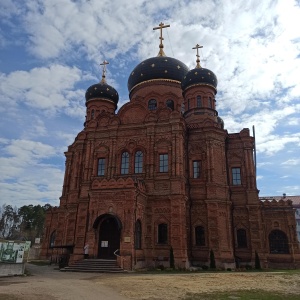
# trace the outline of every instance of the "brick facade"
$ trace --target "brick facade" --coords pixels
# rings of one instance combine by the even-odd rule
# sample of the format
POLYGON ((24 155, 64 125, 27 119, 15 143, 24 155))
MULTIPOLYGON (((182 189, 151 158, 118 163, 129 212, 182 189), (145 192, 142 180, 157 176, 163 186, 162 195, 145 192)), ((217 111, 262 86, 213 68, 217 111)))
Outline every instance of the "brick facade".
POLYGON ((87 110, 84 128, 67 151, 64 183, 59 207, 51 209, 47 214, 45 239, 42 248, 42 256, 47 257, 67 252, 71 253, 70 262, 83 258, 83 246, 88 242, 90 257, 110 257, 118 246, 118 263, 126 269, 170 265, 170 248, 173 248, 176 267, 186 268, 192 265, 209 265, 209 250, 214 251, 217 266, 223 268, 234 268, 237 261, 241 265, 253 265, 256 251, 263 267, 299 267, 300 255, 296 237, 294 212, 290 202, 261 202, 258 196, 253 155, 254 151, 254 138, 250 136, 249 129, 243 129, 239 133, 229 134, 218 116, 215 99, 216 89, 209 85, 203 84, 191 86, 183 92, 180 82, 173 80, 157 79, 142 82, 130 90, 130 100, 117 111, 114 102, 106 98, 96 97, 86 102, 87 110), (287 236, 288 253, 270 253, 269 234, 274 230, 279 230, 287 236), (122 155, 126 151, 129 155, 128 174, 121 173, 122 155), (137 150, 143 153, 142 170, 137 172, 135 163, 137 150), (99 158, 105 161, 103 175, 98 175, 99 158), (149 99, 156 99, 156 109, 149 109, 149 99), (49 247, 55 231, 54 248, 49 247), (168 107, 167 100, 173 100, 173 107, 168 107), (160 168, 163 163, 168 165, 164 171, 160 168), (164 154, 167 161, 160 162, 164 154), (200 95, 201 105, 196 101, 200 95), (109 249, 111 243, 115 249, 109 249))

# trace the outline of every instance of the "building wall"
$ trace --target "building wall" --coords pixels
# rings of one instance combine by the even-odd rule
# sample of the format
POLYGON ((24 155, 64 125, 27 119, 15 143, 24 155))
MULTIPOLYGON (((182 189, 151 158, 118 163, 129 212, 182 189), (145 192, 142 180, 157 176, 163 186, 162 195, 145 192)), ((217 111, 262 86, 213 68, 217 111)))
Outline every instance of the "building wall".
POLYGON ((44 257, 66 254, 70 255, 70 262, 82 259, 84 244, 89 243, 89 253, 91 257, 99 257, 100 233, 104 221, 111 217, 117 222, 120 234, 119 263, 124 268, 154 267, 159 265, 170 266, 170 248, 173 248, 176 267, 188 267, 192 264, 209 265, 209 252, 213 249, 218 267, 234 267, 237 260, 244 265, 254 263, 256 251, 266 267, 282 263, 286 267, 295 267, 299 261, 299 247, 295 240, 295 226, 294 213, 290 204, 263 203, 259 200, 253 159, 254 139, 247 128, 238 133, 228 134, 219 120, 214 101, 212 107, 207 107, 207 98, 216 96, 213 88, 205 86, 191 88, 183 95, 179 83, 158 81, 141 84, 131 92, 130 99, 116 114, 112 105, 104 99, 95 99, 87 102, 87 118, 84 127, 66 153, 66 169, 60 206, 49 211, 46 220, 46 236, 41 252, 44 257), (288 235, 290 254, 279 255, 269 254, 268 235, 276 227, 288 235), (134 173, 134 156, 137 150, 144 153, 143 169, 141 173, 134 173), (124 151, 129 153, 129 174, 121 174, 121 158, 124 151), (160 224, 167 224, 167 243, 159 243, 158 228, 160 224), (160 154, 168 154, 168 172, 160 172, 160 154), (136 250, 135 239, 137 221, 141 222, 141 248, 136 250), (105 176, 97 176, 99 158, 105 158, 105 176), (201 162, 200 178, 194 178, 193 162, 201 162), (196 229, 200 227, 204 231, 204 240, 199 243, 196 239, 196 229), (157 110, 148 110, 148 99, 157 99, 157 110), (240 183, 235 184, 232 172, 233 168, 240 170, 240 183), (200 93, 205 107, 196 107, 196 98, 200 93), (245 233, 246 242, 238 244, 238 235, 241 231, 245 233), (168 99, 174 100, 174 110, 165 106, 168 99), (55 239, 54 248, 49 246, 55 231, 55 239), (182 103, 185 103, 186 111, 182 114, 182 103))

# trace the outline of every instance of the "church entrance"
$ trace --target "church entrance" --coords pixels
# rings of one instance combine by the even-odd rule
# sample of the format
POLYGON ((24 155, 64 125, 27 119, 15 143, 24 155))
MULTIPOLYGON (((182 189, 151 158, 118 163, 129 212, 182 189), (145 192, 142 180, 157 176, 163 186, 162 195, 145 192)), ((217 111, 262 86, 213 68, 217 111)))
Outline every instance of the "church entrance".
POLYGON ((117 257, 113 254, 116 250, 120 249, 120 227, 118 223, 116 218, 112 216, 106 216, 101 223, 99 229, 99 237, 98 254, 98 258, 107 259, 114 259, 117 257))

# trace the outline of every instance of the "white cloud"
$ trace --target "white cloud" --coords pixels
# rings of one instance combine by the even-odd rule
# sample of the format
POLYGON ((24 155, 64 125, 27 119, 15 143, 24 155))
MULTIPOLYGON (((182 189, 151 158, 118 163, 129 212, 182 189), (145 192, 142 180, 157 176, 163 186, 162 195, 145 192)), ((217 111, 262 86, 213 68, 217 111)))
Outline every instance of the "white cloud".
MULTIPOLYGON (((300 85, 298 84, 300 40, 299 29, 294 25, 299 23, 300 7, 291 0, 282 1, 258 0, 240 2, 232 0, 221 2, 206 0, 174 1, 102 0, 77 1, 65 0, 28 0, 21 4, 18 0, 3 0, 0 4, 0 23, 13 30, 8 33, 0 31, 0 45, 7 47, 19 40, 26 41, 25 47, 28 52, 22 65, 16 66, 13 59, 8 55, 9 66, 0 73, 0 112, 3 116, 0 121, 1 128, 6 128, 0 140, 3 157, 0 161, 3 181, 1 188, 9 199, 29 199, 32 195, 32 201, 38 201, 44 197, 43 189, 47 190, 47 198, 52 197, 57 201, 62 186, 63 166, 56 166, 50 162, 52 157, 62 159, 67 144, 71 144, 82 125, 85 116, 84 93, 87 86, 80 84, 86 80, 99 80, 99 62, 107 58, 111 64, 108 68, 109 84, 121 89, 119 107, 129 99, 123 82, 133 67, 132 63, 158 54, 159 32, 151 29, 162 21, 172 26, 164 32, 165 53, 182 61, 192 69, 195 65, 195 52, 191 49, 198 43, 204 46, 201 52, 202 65, 212 70, 218 78, 217 108, 229 132, 240 132, 243 128, 255 125, 258 165, 262 172, 258 177, 261 185, 268 180, 267 172, 283 177, 293 174, 295 182, 300 175, 294 170, 300 145, 299 121, 300 117, 300 85), (98 76, 92 77, 89 72, 95 72, 98 76), (284 152, 285 158, 278 159, 284 152), (74 121, 70 127, 70 119, 74 121)), ((274 185, 284 190, 280 183, 274 185)), ((263 188, 272 189, 266 183, 263 188)), ((4 67, 5 58, 1 58, 4 67)))
POLYGON ((288 160, 283 162, 280 164, 287 166, 293 166, 300 165, 300 159, 290 159, 288 160))
POLYGON ((34 108, 45 110, 49 113, 54 113, 73 106, 73 102, 83 101, 84 97, 83 91, 73 91, 75 84, 84 79, 83 73, 77 68, 54 64, 47 67, 35 68, 29 71, 16 71, 9 74, 0 74, 0 89, 1 93, 0 102, 7 105, 12 108, 24 103, 34 108))
POLYGON ((57 152, 52 146, 38 142, 27 140, 3 140, 4 147, 1 147, 2 158, 0 156, 0 162, 1 166, 0 175, 1 203, 13 203, 18 206, 24 205, 30 203, 37 203, 44 199, 47 201, 56 203, 61 191, 63 176, 62 166, 58 167, 46 162, 49 158, 57 156, 57 152), (40 186, 44 186, 41 191, 40 186))

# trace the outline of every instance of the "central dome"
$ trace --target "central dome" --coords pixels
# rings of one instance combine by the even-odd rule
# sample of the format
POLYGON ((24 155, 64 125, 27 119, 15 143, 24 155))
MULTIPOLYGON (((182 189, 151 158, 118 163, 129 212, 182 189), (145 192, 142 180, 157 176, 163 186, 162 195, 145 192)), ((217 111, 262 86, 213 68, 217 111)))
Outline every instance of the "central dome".
POLYGON ((173 81, 180 83, 189 70, 185 64, 178 60, 170 57, 162 56, 158 56, 147 59, 139 64, 134 69, 131 73, 128 80, 128 89, 130 93, 136 86, 146 82, 158 80, 173 81))

